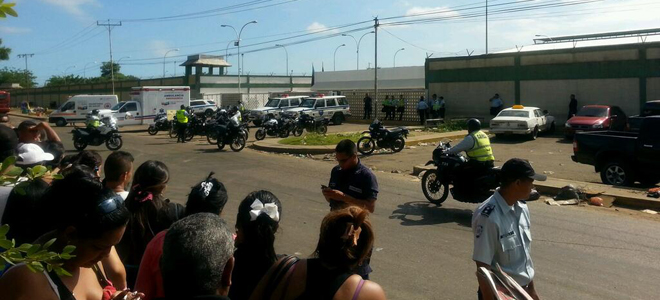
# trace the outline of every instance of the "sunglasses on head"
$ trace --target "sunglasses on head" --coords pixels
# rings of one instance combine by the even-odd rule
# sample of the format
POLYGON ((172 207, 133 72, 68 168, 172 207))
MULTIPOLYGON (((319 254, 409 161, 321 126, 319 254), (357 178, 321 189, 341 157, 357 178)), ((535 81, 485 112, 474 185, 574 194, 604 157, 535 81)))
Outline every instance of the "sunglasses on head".
POLYGON ((119 209, 122 204, 123 206, 123 197, 122 199, 120 195, 115 195, 101 202, 97 205, 96 210, 103 215, 105 215, 113 212, 119 209))

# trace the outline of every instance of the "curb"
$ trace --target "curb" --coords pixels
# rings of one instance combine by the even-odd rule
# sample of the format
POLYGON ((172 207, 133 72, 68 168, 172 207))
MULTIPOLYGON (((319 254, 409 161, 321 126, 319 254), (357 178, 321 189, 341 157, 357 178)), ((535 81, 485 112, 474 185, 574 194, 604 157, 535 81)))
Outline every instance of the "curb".
MULTIPOLYGON (((626 189, 621 192, 605 192, 600 195, 614 198, 615 199, 614 203, 618 205, 623 206, 645 209, 660 209, 660 201, 642 196, 637 197, 626 194, 632 190, 626 189)), ((537 191, 542 194, 556 195, 562 188, 540 182, 535 182, 534 185, 537 191)), ((432 166, 417 165, 413 167, 413 176, 419 176, 422 172, 436 168, 432 166)), ((588 184, 586 183, 578 182, 572 181, 577 186, 588 184)))
MULTIPOLYGON (((296 146, 279 144, 277 140, 272 139, 270 140, 255 141, 252 146, 253 149, 264 151, 278 153, 303 154, 310 154, 314 155, 319 154, 329 154, 334 153, 335 147, 334 145, 322 146, 296 146)), ((448 139, 464 138, 464 135, 452 135, 452 136, 424 138, 418 139, 411 141, 406 141, 407 146, 414 146, 420 143, 430 143, 448 139)))
POLYGON ((43 121, 47 121, 48 119, 48 117, 40 117, 32 115, 19 114, 10 112, 6 115, 17 117, 26 118, 28 118, 43 121))

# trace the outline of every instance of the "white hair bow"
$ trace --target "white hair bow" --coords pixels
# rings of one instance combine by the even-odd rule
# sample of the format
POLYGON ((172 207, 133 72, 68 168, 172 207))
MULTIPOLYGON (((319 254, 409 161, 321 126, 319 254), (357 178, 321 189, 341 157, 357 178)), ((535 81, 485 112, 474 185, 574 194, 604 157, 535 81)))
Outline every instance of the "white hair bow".
POLYGON ((211 182, 206 181, 201 183, 201 190, 205 197, 208 197, 212 188, 213 188, 213 183, 211 182))
POLYGON ((279 213, 277 205, 273 203, 268 203, 264 205, 259 199, 255 199, 251 206, 252 210, 250 211, 251 221, 255 221, 261 214, 265 214, 269 216, 274 222, 279 222, 279 213))

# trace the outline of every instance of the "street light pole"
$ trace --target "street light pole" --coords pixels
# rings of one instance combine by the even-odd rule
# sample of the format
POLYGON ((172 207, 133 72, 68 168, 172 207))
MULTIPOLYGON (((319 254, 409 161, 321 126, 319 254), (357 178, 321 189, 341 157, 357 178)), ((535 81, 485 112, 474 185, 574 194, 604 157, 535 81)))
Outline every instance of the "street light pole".
POLYGON ((71 66, 65 69, 63 72, 64 81, 65 85, 67 85, 66 83, 67 71, 72 68, 76 68, 75 64, 74 66, 71 66))
POLYGON ((394 55, 393 67, 396 67, 396 57, 399 52, 405 50, 405 48, 400 48, 402 49, 397 50, 394 55))
POLYGON ((89 64, 97 64, 97 61, 93 61, 95 62, 87 63, 85 66, 83 70, 83 77, 86 78, 86 69, 89 64))
POLYGON ((485 16, 486 24, 486 29, 485 27, 486 33, 485 39, 486 49, 485 54, 488 54, 488 0, 486 0, 486 6, 485 10, 486 10, 485 16))
POLYGON ((355 40, 356 48, 356 52, 357 56, 356 63, 356 70, 360 69, 359 68, 359 48, 357 39, 353 36, 349 34, 342 34, 342 36, 347 36, 353 38, 354 42, 355 40))
POLYGON ((288 52, 285 46, 281 44, 277 44, 276 47, 281 47, 285 50, 286 56, 286 70, 285 75, 288 75, 289 71, 289 57, 288 52))
MULTIPOLYGON (((229 45, 234 42, 235 44, 235 41, 229 41, 226 47, 225 57, 225 61, 229 62, 228 61, 228 56, 229 58, 228 49, 229 45)), ((228 68, 226 68, 225 75, 228 74, 228 68)))
POLYGON ((233 29, 237 37, 237 39, 235 43, 235 47, 236 45, 238 49, 238 55, 239 59, 238 66, 238 89, 239 95, 241 92, 241 77, 242 69, 241 71, 240 47, 241 35, 243 30, 247 25, 251 24, 255 24, 258 22, 255 20, 247 23, 243 25, 240 31, 238 33, 236 30, 233 26, 229 25, 221 25, 221 27, 228 27, 233 29))
POLYGON ((336 54, 339 48, 346 46, 345 44, 342 44, 340 45, 335 49, 333 57, 333 70, 336 71, 336 54))
POLYGON ((169 52, 175 51, 175 52, 180 50, 177 47, 176 49, 172 49, 167 51, 164 55, 163 62, 163 77, 165 77, 165 68, 166 62, 165 64, 166 57, 169 52))
POLYGON ((359 69, 359 51, 362 38, 369 34, 373 34, 376 32, 374 31, 370 31, 372 32, 365 33, 359 40, 357 46, 357 61, 358 71, 359 69))

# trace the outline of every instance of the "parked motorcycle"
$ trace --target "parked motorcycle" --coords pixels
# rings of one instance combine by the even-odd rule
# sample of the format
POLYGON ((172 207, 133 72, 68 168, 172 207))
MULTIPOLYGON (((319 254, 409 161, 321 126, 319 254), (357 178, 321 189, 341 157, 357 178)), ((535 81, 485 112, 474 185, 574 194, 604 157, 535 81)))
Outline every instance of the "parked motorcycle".
POLYGON ((368 131, 363 132, 363 134, 370 134, 359 139, 357 145, 359 152, 364 155, 370 155, 376 148, 376 146, 380 148, 390 148, 394 152, 399 152, 403 150, 405 146, 405 139, 409 135, 409 130, 404 127, 400 127, 389 130, 385 128, 380 121, 376 119, 370 126, 368 131))
POLYGON ((239 122, 240 112, 235 113, 233 117, 229 117, 229 113, 223 109, 217 112, 213 120, 207 122, 207 140, 210 144, 214 145, 218 144, 218 126, 226 126, 231 123, 238 124, 239 129, 243 132, 246 139, 246 142, 249 135, 249 128, 247 124, 239 122))
POLYGON ((432 156, 433 160, 429 161, 426 165, 434 165, 437 169, 424 172, 421 182, 423 192, 428 201, 438 205, 444 202, 447 198, 450 191, 455 200, 468 203, 481 203, 491 196, 499 185, 500 172, 499 168, 492 168, 477 176, 469 178, 464 174, 467 172, 461 172, 467 163, 467 159, 463 156, 459 154, 450 154, 446 152, 452 147, 449 143, 440 143, 434 151, 432 156), (456 187, 458 181, 462 186, 456 187), (462 178, 462 174, 467 178, 462 178), (452 189, 448 186, 453 185, 452 189))
POLYGON ((186 131, 185 141, 191 141, 196 135, 201 136, 206 136, 207 132, 207 126, 206 117, 193 114, 192 113, 190 118, 189 116, 189 122, 186 131))
POLYGON ((294 128, 296 122, 291 118, 287 116, 283 116, 280 118, 269 118, 268 116, 264 116, 262 120, 262 126, 255 134, 255 138, 258 140, 263 140, 267 136, 286 138, 294 128))
POLYGON ((108 117, 104 117, 101 122, 100 126, 94 130, 85 128, 76 128, 72 130, 74 147, 80 151, 84 150, 88 145, 99 146, 104 143, 109 150, 115 151, 121 149, 123 142, 122 138, 118 131, 116 118, 112 116, 108 117))
POLYGON ((172 127, 172 121, 171 121, 167 119, 167 115, 168 114, 163 111, 162 111, 158 114, 157 114, 154 120, 154 124, 149 125, 147 132, 151 135, 155 135, 160 131, 166 131, 170 132, 170 131, 172 127))
POLYGON ((237 116, 233 116, 227 123, 215 123, 212 128, 209 129, 208 136, 213 136, 216 140, 216 144, 218 149, 222 150, 226 144, 229 144, 231 149, 235 152, 239 152, 245 147, 247 139, 246 131, 242 128, 242 124, 239 123, 237 116))
POLYGON ((318 118, 314 118, 313 116, 303 113, 302 112, 300 116, 297 120, 292 132, 294 136, 301 136, 306 129, 308 133, 313 133, 311 132, 322 134, 326 134, 328 129, 329 120, 322 117, 318 118))

